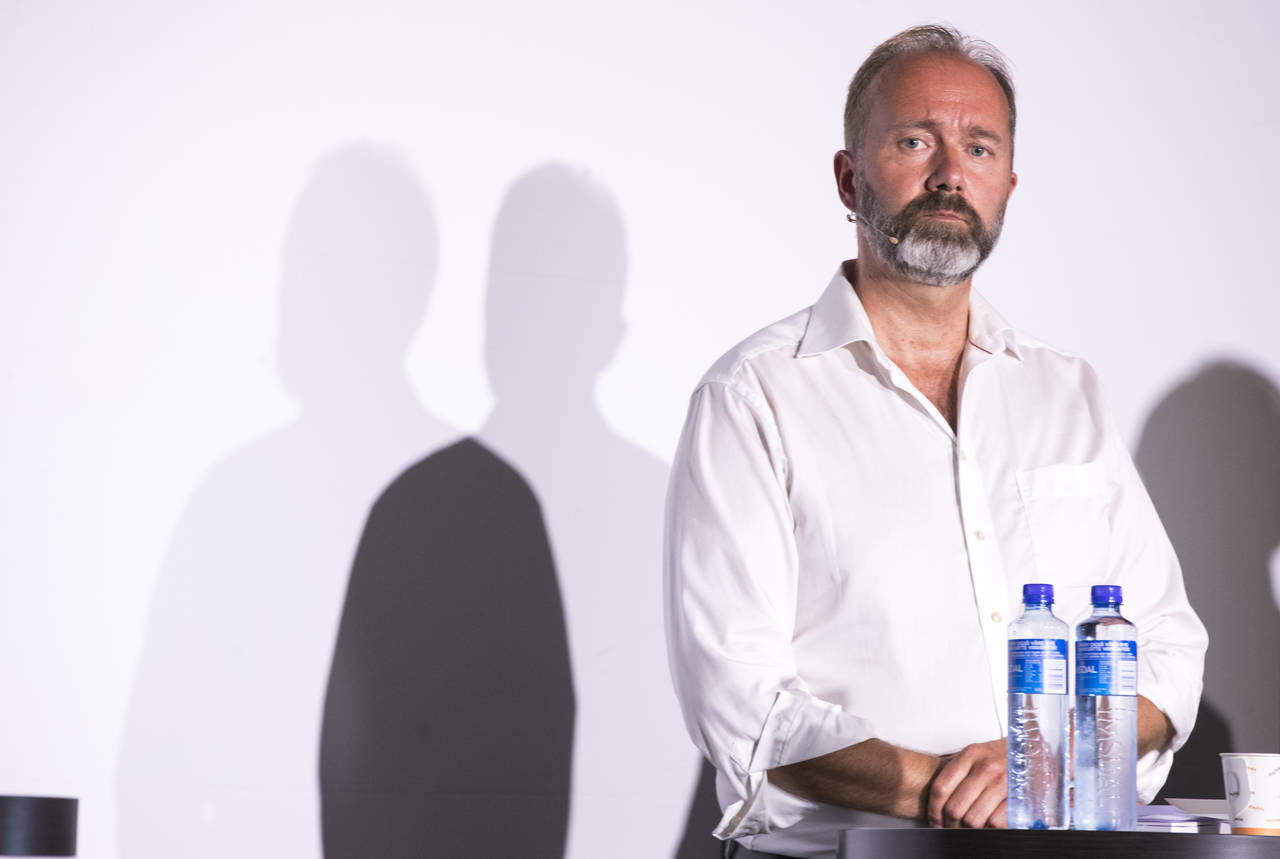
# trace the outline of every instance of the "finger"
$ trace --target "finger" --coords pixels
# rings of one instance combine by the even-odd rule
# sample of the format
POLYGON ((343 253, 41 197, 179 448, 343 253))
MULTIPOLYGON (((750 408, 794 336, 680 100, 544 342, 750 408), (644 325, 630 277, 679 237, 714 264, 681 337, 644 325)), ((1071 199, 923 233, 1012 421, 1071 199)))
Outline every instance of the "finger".
POLYGON ((952 794, 944 806, 943 813, 943 826, 947 828, 960 828, 967 825, 965 819, 976 801, 981 795, 983 787, 977 780, 971 777, 963 782, 952 794))
POLYGON ((999 829, 1008 829, 1007 818, 1007 796, 1006 799, 1002 800, 990 817, 987 823, 988 827, 999 829))
POLYGON ((963 755, 957 755, 948 760, 937 773, 930 784, 928 804, 928 819, 932 826, 944 826, 944 806, 958 785, 962 783, 968 771, 970 763, 963 755))
POLYGON ((972 803, 962 816, 962 826, 969 828, 985 828, 998 807, 1005 801, 1006 789, 1005 785, 989 784, 972 803))
POLYGON ((943 826, 947 828, 957 828, 964 825, 964 819, 969 810, 981 794, 984 788, 979 775, 971 770, 967 777, 956 788, 947 800, 943 807, 943 826))
POLYGON ((1002 762, 989 757, 975 762, 969 769, 963 781, 957 786, 943 806, 943 825, 947 827, 957 827, 973 825, 970 821, 971 815, 983 813, 983 818, 977 825, 981 826, 1007 792, 1006 773, 1002 762), (974 808, 984 796, 988 797, 985 804, 974 808))

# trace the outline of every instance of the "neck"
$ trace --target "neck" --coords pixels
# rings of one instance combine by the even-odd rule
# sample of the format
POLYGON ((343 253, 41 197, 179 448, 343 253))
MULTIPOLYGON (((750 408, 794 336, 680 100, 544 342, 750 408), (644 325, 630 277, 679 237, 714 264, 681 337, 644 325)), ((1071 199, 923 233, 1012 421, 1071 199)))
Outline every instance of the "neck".
POLYGON ((856 262, 846 263, 846 275, 854 287, 868 316, 878 344, 888 357, 934 405, 953 430, 957 429, 960 366, 967 338, 970 283, 968 279, 954 286, 940 287, 906 281, 891 275, 880 266, 862 264, 862 260, 872 258, 866 254, 856 262))
POLYGON ((967 339, 971 279, 952 286, 941 287, 908 281, 889 272, 864 249, 858 261, 845 263, 845 272, 864 306, 880 346, 891 359, 903 366, 956 366, 967 339))

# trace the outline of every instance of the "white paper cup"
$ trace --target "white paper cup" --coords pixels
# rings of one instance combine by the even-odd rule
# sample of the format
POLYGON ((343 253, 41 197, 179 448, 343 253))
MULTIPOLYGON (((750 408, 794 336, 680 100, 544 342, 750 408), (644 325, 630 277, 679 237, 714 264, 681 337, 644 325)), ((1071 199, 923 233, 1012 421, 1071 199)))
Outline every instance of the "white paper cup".
POLYGON ((1280 754, 1221 753, 1220 757, 1222 761, 1224 781, 1232 834, 1265 835, 1280 836, 1280 754))

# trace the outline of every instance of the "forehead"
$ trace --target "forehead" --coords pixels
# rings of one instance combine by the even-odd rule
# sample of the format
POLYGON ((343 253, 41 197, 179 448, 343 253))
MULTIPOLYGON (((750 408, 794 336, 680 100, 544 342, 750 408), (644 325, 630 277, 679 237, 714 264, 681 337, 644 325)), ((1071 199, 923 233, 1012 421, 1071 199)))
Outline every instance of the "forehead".
POLYGON ((992 73, 978 64, 957 55, 931 53, 910 55, 893 60, 878 77, 870 93, 868 131, 884 130, 898 124, 928 120, 942 124, 957 124, 963 127, 975 125, 1007 133, 1009 122, 1008 103, 1002 89, 992 73))

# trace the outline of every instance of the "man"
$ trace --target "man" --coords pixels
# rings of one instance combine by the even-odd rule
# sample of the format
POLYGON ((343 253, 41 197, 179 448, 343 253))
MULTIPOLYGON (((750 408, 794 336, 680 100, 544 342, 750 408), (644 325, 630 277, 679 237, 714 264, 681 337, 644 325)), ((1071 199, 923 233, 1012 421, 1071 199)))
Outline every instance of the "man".
POLYGON ((840 830, 867 812, 941 826, 1005 826, 1006 636, 1024 582, 1051 582, 1058 588, 1058 614, 1071 623, 1086 614, 1090 584, 1122 584, 1127 615, 1139 627, 1139 793, 1150 801, 1192 726, 1200 691, 1206 634, 1186 599, 1176 559, 1086 363, 1014 331, 971 286, 971 275, 994 247, 1013 188, 1014 93, 997 51, 945 27, 906 30, 875 49, 851 82, 845 117, 845 148, 834 157, 839 196, 857 223, 858 259, 845 263, 815 305, 756 333, 716 362, 695 391, 673 470, 667 511, 666 604, 670 661, 689 732, 717 769, 717 792, 725 814, 714 835, 768 855, 833 856, 840 830))

